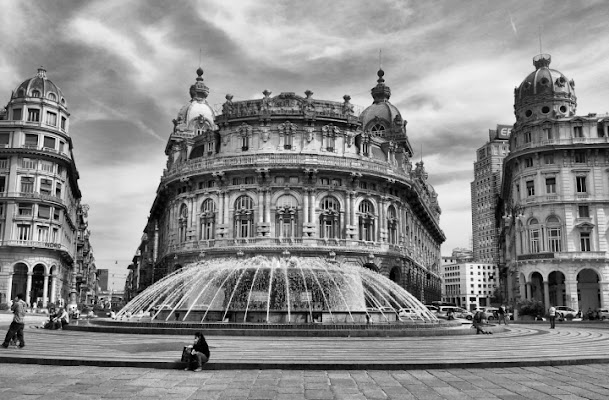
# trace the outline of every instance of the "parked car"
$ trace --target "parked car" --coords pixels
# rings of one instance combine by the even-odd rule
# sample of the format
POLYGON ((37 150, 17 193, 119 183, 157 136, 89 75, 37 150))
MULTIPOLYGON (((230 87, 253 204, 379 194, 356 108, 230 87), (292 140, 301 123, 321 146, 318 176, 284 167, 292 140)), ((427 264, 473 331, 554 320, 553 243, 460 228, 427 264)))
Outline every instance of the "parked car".
POLYGON ((555 307, 556 311, 556 315, 561 318, 569 318, 569 314, 571 318, 575 318, 580 317, 579 312, 570 307, 566 306, 557 306, 555 307))
POLYGON ((454 306, 440 306, 438 312, 437 311, 438 316, 445 317, 447 317, 448 311, 452 311, 453 317, 456 318, 462 318, 470 320, 473 318, 473 314, 470 312, 460 307, 454 306))
POLYGON ((598 313, 599 319, 604 320, 608 318, 609 318, 609 309, 598 309, 598 313))
POLYGON ((403 321, 408 320, 421 319, 421 317, 415 311, 410 308, 401 308, 398 312, 399 319, 403 321))
POLYGON ((439 307, 438 307, 434 305, 432 305, 426 304, 425 307, 432 312, 437 313, 439 311, 439 307))

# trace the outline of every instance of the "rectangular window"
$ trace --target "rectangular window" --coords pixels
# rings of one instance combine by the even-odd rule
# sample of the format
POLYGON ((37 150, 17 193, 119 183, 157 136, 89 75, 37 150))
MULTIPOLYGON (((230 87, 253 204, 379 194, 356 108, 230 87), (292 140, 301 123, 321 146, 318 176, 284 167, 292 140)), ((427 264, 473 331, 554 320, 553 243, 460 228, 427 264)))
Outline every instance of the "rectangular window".
POLYGON ((249 148, 249 140, 248 136, 243 136, 242 139, 242 151, 247 151, 249 148))
POLYGON ((21 180, 21 192, 24 193, 33 193, 34 191, 34 184, 35 178, 33 177, 22 177, 21 180))
POLYGON ((560 228, 548 228, 548 247, 550 252, 560 252, 561 250, 561 241, 560 228))
POLYGON ((53 173, 54 171, 54 163, 47 161, 40 161, 40 165, 42 170, 44 171, 53 173))
POLYGON ((547 128, 543 128, 543 132, 544 138, 550 141, 553 139, 553 135, 552 130, 550 127, 545 127, 547 128))
POLYGON ((64 152, 65 143, 61 141, 59 143, 59 152, 62 153, 64 152))
POLYGON ((61 177, 65 177, 64 174, 65 169, 64 168, 62 165, 58 165, 57 170, 57 175, 61 177))
POLYGON ((58 221, 60 218, 60 209, 56 207, 55 207, 53 211, 53 220, 58 221))
POLYGON ((53 150, 55 149, 56 139, 52 137, 44 136, 43 147, 53 149, 53 150))
POLYGON ((55 127, 57 124, 57 114, 49 111, 47 111, 46 118, 46 124, 55 127))
POLYGON ((38 226, 37 229, 38 241, 43 242, 47 242, 49 238, 49 227, 45 226, 38 226))
POLYGON ((546 193, 549 194, 555 194, 556 192, 556 179, 553 177, 549 178, 546 178, 546 193))
POLYGON ((587 252, 591 251, 590 240, 590 233, 583 232, 581 233, 580 234, 580 241, 581 251, 583 252, 587 252))
POLYGON ((533 159, 530 157, 526 158, 525 159, 525 168, 528 168, 533 167, 533 159))
POLYGON ((55 192, 55 196, 59 198, 61 198, 62 193, 62 187, 61 183, 57 182, 56 185, 55 192))
POLYGON ((53 228, 52 233, 51 240, 53 243, 57 243, 58 241, 58 228, 53 228))
POLYGON ((524 135, 524 141, 525 145, 526 143, 530 143, 531 141, 531 132, 525 132, 524 135))
POLYGON ((38 218, 45 219, 50 219, 50 213, 51 209, 50 206, 46 206, 40 205, 38 207, 38 218))
POLYGON ((583 132, 583 127, 581 126, 576 126, 574 127, 573 128, 573 137, 578 138, 582 138, 584 137, 583 132))
POLYGON ((17 232, 18 240, 30 240, 30 225, 24 225, 20 224, 18 225, 17 226, 17 232))
POLYGON ((38 109, 29 109, 28 112, 28 121, 31 122, 39 122, 40 120, 40 110, 38 109))
POLYGON ((26 134, 25 137, 24 147, 29 148, 37 148, 38 146, 38 135, 36 134, 26 134))
POLYGON ((576 153, 575 151, 574 159, 575 163, 586 163, 586 154, 582 151, 577 151, 576 153))
POLYGON ((0 133, 0 147, 9 147, 10 143, 10 134, 8 133, 0 133))
POLYGON ((589 207, 586 205, 580 205, 578 208, 580 218, 589 218, 589 207))
POLYGON ((4 193, 6 190, 6 177, 4 176, 0 176, 0 193, 4 193))
POLYGON ((62 116, 61 119, 61 129, 64 130, 66 129, 66 118, 62 116))
POLYGON ((576 176, 576 191, 579 193, 585 193, 587 192, 586 181, 586 177, 582 176, 578 176, 577 178, 576 176))
POLYGON ((21 121, 22 119, 22 109, 20 108, 15 108, 17 109, 13 109, 13 120, 17 121, 21 121))
POLYGON ((554 154, 547 154, 545 155, 544 156, 544 161, 546 165, 549 165, 554 164, 554 154))
POLYGON ((531 231, 531 253, 539 253, 540 251, 540 245, 539 247, 540 241, 540 231, 537 229, 531 231))
POLYGON ((18 215, 21 216, 32 216, 32 204, 26 203, 19 203, 18 210, 18 215))
POLYGON ((53 181, 49 179, 44 179, 43 177, 40 182, 40 194, 45 195, 49 195, 49 197, 52 193, 52 185, 53 181))
POLYGON ((534 180, 533 182, 532 180, 526 182, 527 196, 534 196, 535 194, 534 180))
POLYGON ((292 135, 285 135, 284 140, 284 149, 292 149, 293 142, 292 139, 292 135))

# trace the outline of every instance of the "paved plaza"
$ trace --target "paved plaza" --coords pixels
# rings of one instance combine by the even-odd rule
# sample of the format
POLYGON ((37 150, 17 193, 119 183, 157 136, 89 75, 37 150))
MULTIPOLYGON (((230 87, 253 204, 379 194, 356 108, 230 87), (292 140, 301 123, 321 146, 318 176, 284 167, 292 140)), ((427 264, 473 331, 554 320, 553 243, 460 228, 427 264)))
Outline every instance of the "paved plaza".
MULTIPOLYGON (((26 348, 0 349, 0 399, 102 399, 123 398, 200 399, 555 399, 609 399, 609 323, 564 324, 551 331, 546 324, 510 325, 507 331, 493 335, 481 335, 387 338, 275 338, 207 336, 212 356, 204 371, 199 373, 181 371, 179 359, 182 346, 191 341, 190 336, 113 334, 91 332, 42 330, 33 327, 44 318, 27 315, 25 332, 26 348)), ((10 320, 10 314, 0 314, 0 327, 4 336, 10 320)))

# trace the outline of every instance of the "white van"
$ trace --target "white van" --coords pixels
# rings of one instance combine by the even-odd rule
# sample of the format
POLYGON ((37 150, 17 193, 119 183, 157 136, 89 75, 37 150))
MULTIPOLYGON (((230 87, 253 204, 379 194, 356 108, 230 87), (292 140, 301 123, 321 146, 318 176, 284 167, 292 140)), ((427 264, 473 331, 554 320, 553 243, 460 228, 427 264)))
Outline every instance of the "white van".
POLYGON ((452 310, 454 319, 455 318, 459 318, 471 320, 473 319, 473 314, 470 312, 460 307, 454 306, 439 306, 439 311, 438 309, 437 315, 444 317, 446 317, 449 310, 452 310))

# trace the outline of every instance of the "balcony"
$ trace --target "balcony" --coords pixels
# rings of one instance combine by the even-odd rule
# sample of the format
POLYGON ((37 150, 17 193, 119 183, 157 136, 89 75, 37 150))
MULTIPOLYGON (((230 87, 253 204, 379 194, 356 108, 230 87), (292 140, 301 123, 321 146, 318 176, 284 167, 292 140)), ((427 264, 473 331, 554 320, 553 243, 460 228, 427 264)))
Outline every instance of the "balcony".
POLYGON ((32 247, 30 248, 43 248, 64 251, 69 253, 71 251, 67 247, 62 244, 58 243, 50 242, 39 241, 25 240, 6 240, 0 242, 0 245, 5 246, 32 247))
POLYGON ((57 203, 65 206, 63 200, 59 197, 52 195, 45 194, 41 194, 37 192, 0 192, 0 197, 13 198, 24 198, 28 199, 45 201, 50 202, 57 203))

